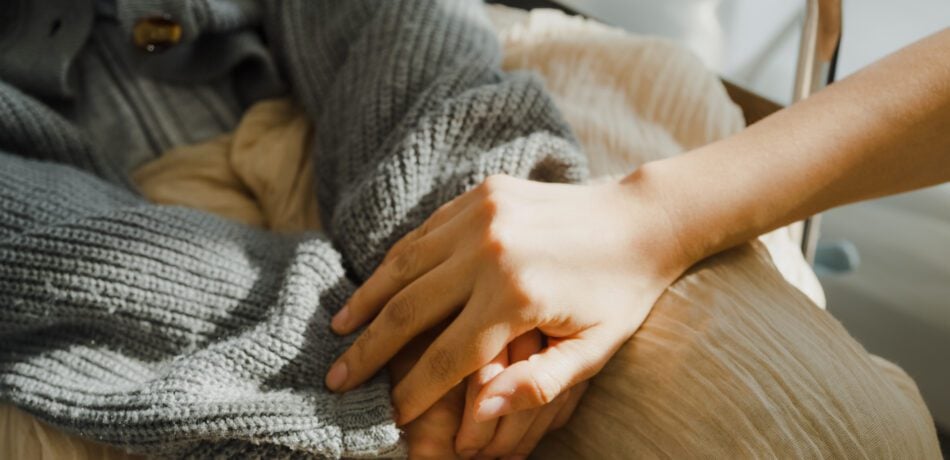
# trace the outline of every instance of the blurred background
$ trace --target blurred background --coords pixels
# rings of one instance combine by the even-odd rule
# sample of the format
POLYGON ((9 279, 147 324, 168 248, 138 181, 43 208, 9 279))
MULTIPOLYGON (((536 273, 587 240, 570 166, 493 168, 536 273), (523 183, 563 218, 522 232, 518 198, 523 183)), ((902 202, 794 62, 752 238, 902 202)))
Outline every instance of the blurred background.
MULTIPOLYGON (((823 243, 848 241, 856 248, 861 263, 850 273, 820 276, 830 310, 870 352, 899 364, 916 380, 942 433, 946 455, 950 455, 946 437, 950 429, 950 184, 930 189, 832 210, 824 215, 821 228, 823 243)), ((682 43, 725 78, 785 106, 791 101, 804 0, 557 0, 559 5, 633 32, 665 36, 682 43)), ((837 73, 839 79, 916 40, 950 26, 950 0, 843 0, 843 38, 840 46, 837 73)), ((525 6, 544 6, 545 1, 524 1, 525 6)))

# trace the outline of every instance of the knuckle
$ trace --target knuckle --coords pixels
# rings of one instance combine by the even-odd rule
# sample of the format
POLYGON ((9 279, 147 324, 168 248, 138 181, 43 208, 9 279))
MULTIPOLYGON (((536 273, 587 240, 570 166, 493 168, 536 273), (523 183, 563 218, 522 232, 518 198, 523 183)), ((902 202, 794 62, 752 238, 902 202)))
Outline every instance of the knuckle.
POLYGON ((544 316, 542 304, 541 300, 536 297, 528 285, 519 274, 511 273, 507 275, 507 284, 505 288, 505 299, 504 304, 507 309, 506 313, 512 318, 516 318, 520 322, 526 324, 535 324, 544 316))
POLYGON ((401 253, 401 249, 404 244, 401 240, 395 243, 387 252, 379 266, 376 268, 376 272, 374 272, 374 275, 384 269, 388 270, 392 263, 395 258, 401 253))
POLYGON ((409 295, 397 294, 389 303, 385 308, 385 314, 387 318, 391 323, 401 325, 410 324, 414 321, 416 313, 415 308, 415 303, 409 295))
POLYGON ((483 252, 490 260, 496 263, 502 262, 506 253, 504 243, 490 234, 485 239, 483 252))
POLYGON ((485 178, 480 186, 483 192, 488 192, 490 193, 495 192, 502 188, 506 184, 509 177, 503 174, 494 174, 485 178))
POLYGON ((438 211, 434 213, 427 219, 416 229, 415 233, 414 238, 417 239, 421 238, 428 234, 434 229, 435 225, 435 217, 438 211))
POLYGON ((444 348, 432 348, 429 353, 428 370, 432 379, 438 382, 443 382, 449 379, 454 373, 456 366, 456 362, 452 352, 444 348))
POLYGON ((501 212, 505 203, 505 192, 497 180, 492 182, 491 178, 484 182, 482 186, 478 189, 479 193, 478 208, 483 219, 489 222, 493 221, 501 212))
POLYGON ((390 266, 390 273, 393 278, 398 281, 402 281, 410 279, 415 273, 418 258, 415 243, 410 243, 403 247, 392 259, 390 266))
POLYGON ((453 207, 457 202, 457 199, 461 196, 457 196, 454 198, 449 200, 442 203, 431 213, 426 222, 427 223, 431 221, 440 221, 444 220, 451 211, 453 207))
POLYGON ((353 344, 347 353, 352 357, 351 362, 365 362, 366 357, 370 354, 366 352, 371 348, 371 344, 376 340, 376 326, 372 323, 368 326, 364 330, 353 344))
POLYGON ((557 380, 547 370, 543 369, 536 369, 530 381, 530 386, 528 390, 528 396, 531 401, 539 405, 545 405, 550 403, 556 399, 561 390, 561 387, 557 380))
POLYGON ((406 246, 413 241, 413 234, 416 230, 412 231, 401 238, 394 244, 390 247, 383 261, 385 263, 391 263, 396 258, 405 252, 406 246))
POLYGON ((511 252, 513 242, 509 233, 502 224, 496 221, 487 226, 484 230, 482 235, 483 243, 483 251, 485 255, 489 257, 491 261, 497 265, 504 265, 504 262, 511 252))
POLYGON ((478 210, 483 221, 490 223, 496 219, 500 212, 502 204, 497 192, 488 193, 486 192, 478 203, 478 210))

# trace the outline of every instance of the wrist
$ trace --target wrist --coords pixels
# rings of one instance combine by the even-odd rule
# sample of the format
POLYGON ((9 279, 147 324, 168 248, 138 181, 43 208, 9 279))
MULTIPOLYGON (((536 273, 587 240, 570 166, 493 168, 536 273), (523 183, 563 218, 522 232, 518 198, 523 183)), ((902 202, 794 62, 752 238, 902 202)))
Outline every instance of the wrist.
POLYGON ((688 225, 680 216, 675 196, 666 190, 667 183, 676 184, 664 178, 660 170, 663 166, 654 162, 643 165, 631 174, 619 181, 617 189, 622 198, 621 205, 626 212, 621 213, 626 220, 625 225, 633 236, 633 251, 651 262, 655 276, 668 285, 692 265, 703 258, 702 245, 689 236, 688 225))
MULTIPOLYGON (((718 180, 710 180, 710 173, 696 173, 688 155, 646 163, 620 182, 625 194, 646 210, 639 214, 647 216, 651 223, 649 230, 653 235, 648 238, 655 250, 653 256, 659 259, 667 272, 676 272, 676 277, 697 262, 744 240, 735 241, 732 221, 742 221, 739 215, 742 211, 736 206, 730 206, 726 197, 716 197, 715 193, 727 185, 718 180), (715 187, 703 186, 710 183, 714 181, 715 187)), ((645 224, 640 216, 640 227, 645 224)))

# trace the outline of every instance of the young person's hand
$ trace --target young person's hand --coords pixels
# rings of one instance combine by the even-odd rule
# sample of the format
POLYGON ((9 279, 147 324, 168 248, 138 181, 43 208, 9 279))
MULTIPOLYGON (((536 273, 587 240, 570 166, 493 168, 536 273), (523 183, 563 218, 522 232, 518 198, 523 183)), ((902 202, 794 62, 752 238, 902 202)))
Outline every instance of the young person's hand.
POLYGON ((369 378, 413 338, 443 321, 451 322, 392 391, 400 425, 413 421, 464 379, 490 363, 518 337, 535 329, 547 336, 548 348, 510 365, 486 381, 471 400, 473 422, 482 422, 523 410, 532 410, 553 402, 566 391, 594 375, 642 323, 661 292, 692 262, 680 249, 658 200, 641 194, 638 187, 621 183, 593 186, 542 183, 495 175, 473 190, 444 205, 423 224, 396 244, 374 274, 361 286, 332 322, 334 332, 348 334, 372 319, 371 324, 331 368, 325 380, 330 389, 346 392, 369 378))
POLYGON ((596 374, 617 349, 640 326, 662 291, 693 262, 777 228, 835 206, 949 181, 950 65, 950 29, 944 29, 788 108, 771 115, 738 134, 682 155, 646 164, 623 181, 599 186, 547 184, 499 176, 448 203, 392 248, 385 261, 335 317, 332 326, 337 333, 350 333, 372 319, 372 323, 326 374, 329 388, 343 392, 363 383, 411 339, 442 321, 451 321, 392 392, 400 423, 410 423, 466 377, 489 363, 516 338, 537 328, 549 339, 546 349, 504 369, 477 392, 473 420, 483 421, 550 403, 566 390, 596 374))

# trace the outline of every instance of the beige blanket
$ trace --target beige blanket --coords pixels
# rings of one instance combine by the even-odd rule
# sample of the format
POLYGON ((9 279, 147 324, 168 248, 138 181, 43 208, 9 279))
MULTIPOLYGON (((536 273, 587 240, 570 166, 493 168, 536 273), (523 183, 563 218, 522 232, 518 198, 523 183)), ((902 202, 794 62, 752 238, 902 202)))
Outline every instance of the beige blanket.
MULTIPOLYGON (((760 244, 740 248, 705 261, 668 289, 639 332, 595 379, 569 426, 547 437, 538 452, 538 458, 847 457, 940 458, 933 424, 912 380, 897 367, 867 354, 830 315, 815 306, 824 302, 819 284, 787 234, 780 231, 766 237, 768 252, 760 244)), ((635 36, 553 11, 524 12, 501 7, 490 8, 505 50, 504 68, 534 70, 541 74, 587 153, 595 181, 623 175, 644 162, 677 154, 734 133, 744 125, 739 110, 732 104, 718 80, 689 53, 665 41, 635 36)), ((135 176, 144 193, 155 201, 187 205, 215 212, 246 223, 282 231, 319 228, 309 180, 308 123, 288 100, 259 102, 246 114, 236 132, 199 145, 177 149, 139 170, 135 176)), ((121 458, 123 454, 56 431, 11 408, 0 408, 0 458, 121 458)))

